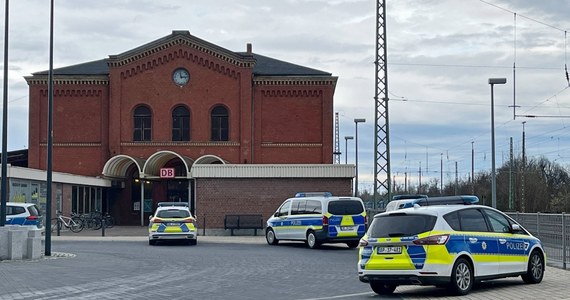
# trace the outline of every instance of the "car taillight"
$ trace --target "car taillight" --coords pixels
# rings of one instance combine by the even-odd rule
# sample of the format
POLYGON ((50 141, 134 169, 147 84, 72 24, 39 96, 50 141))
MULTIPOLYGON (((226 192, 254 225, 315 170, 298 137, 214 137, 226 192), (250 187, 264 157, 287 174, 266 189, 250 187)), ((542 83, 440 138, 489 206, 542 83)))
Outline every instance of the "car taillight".
POLYGON ((150 222, 155 223, 163 223, 163 220, 158 218, 154 218, 150 220, 152 221, 150 222))
POLYGON ((25 218, 27 219, 25 220, 33 221, 38 220, 38 216, 29 216, 25 218))
POLYGON ((364 218, 365 225, 367 226, 368 224, 368 216, 367 214, 364 218))
POLYGON ((359 247, 363 247, 368 246, 368 241, 366 239, 362 238, 361 238, 359 242, 359 247))
POLYGON ((442 245, 446 244, 449 239, 449 234, 445 234, 443 235, 439 235, 429 236, 425 238, 418 239, 413 241, 414 244, 419 245, 442 245))
POLYGON ((184 223, 194 223, 195 222, 194 219, 186 219, 185 218, 184 223))
POLYGON ((328 226, 328 218, 327 216, 323 216, 322 219, 322 225, 324 226, 328 226))

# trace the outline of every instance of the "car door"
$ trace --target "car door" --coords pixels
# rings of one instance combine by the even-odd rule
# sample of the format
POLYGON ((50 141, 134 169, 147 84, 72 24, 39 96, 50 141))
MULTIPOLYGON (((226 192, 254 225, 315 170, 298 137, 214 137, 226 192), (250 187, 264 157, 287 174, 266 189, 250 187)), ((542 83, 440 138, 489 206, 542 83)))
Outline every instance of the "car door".
POLYGON ((525 240, 524 235, 518 234, 511 232, 511 225, 508 219, 501 213, 490 209, 485 209, 484 211, 487 216, 493 231, 498 237, 499 263, 499 272, 502 274, 516 273, 525 271, 527 267, 527 263, 529 242, 525 240))
POLYGON ((290 225, 289 234, 290 234, 289 239, 305 240, 305 230, 306 226, 304 223, 305 219, 305 209, 307 200, 301 199, 295 199, 291 201, 291 205, 290 214, 288 218, 288 221, 290 225))
POLYGON ((465 235, 465 248, 471 255, 474 261, 475 276, 490 276, 498 274, 499 270, 498 239, 497 235, 491 233, 485 217, 479 208, 471 208, 458 211, 459 220, 462 233, 465 235))
POLYGON ((274 214, 275 219, 272 220, 274 232, 277 239, 290 239, 291 235, 291 221, 289 220, 289 216, 291 205, 291 200, 286 200, 274 214))

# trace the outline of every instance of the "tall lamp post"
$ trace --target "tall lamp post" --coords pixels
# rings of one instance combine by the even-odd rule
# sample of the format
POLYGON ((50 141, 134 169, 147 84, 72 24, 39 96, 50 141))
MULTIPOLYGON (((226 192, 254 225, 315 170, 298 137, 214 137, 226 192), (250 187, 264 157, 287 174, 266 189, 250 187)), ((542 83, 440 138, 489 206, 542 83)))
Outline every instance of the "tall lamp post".
POLYGON ((367 121, 363 118, 356 118, 354 119, 355 125, 355 160, 356 174, 355 179, 354 196, 358 198, 358 123, 363 123, 367 121))
POLYGON ((494 115, 494 84, 506 84, 507 81, 506 78, 489 78, 488 81, 491 87, 491 131, 492 153, 492 193, 492 208, 496 208, 497 204, 496 193, 496 179, 495 156, 495 138, 494 115))
POLYGON ((347 159, 348 147, 347 149, 348 140, 352 140, 355 138, 352 136, 346 136, 344 137, 345 139, 345 164, 347 164, 347 159))

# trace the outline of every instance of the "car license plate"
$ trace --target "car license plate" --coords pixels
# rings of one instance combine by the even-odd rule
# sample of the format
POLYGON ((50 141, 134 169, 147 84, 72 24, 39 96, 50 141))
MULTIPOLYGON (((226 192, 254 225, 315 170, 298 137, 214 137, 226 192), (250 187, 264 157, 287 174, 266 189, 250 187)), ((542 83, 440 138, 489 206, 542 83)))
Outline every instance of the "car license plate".
POLYGON ((167 223, 167 226, 179 226, 179 223, 167 223))
POLYGON ((377 247, 377 253, 380 254, 401 254, 402 250, 402 248, 401 246, 398 246, 394 247, 377 247))
POLYGON ((341 231, 352 231, 354 230, 354 226, 341 226, 341 231))

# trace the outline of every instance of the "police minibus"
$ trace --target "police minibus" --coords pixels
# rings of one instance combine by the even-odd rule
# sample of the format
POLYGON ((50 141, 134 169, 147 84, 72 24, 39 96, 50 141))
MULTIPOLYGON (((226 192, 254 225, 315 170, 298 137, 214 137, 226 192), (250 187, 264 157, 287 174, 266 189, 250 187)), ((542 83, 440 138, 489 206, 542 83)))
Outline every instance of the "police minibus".
POLYGON ((322 193, 297 193, 295 197, 285 200, 267 222, 265 232, 267 243, 274 246, 281 240, 304 241, 311 249, 317 248, 324 243, 346 243, 349 248, 356 248, 360 239, 366 231, 367 219, 365 207, 361 199, 356 197, 350 197, 334 196, 328 192, 322 193))

